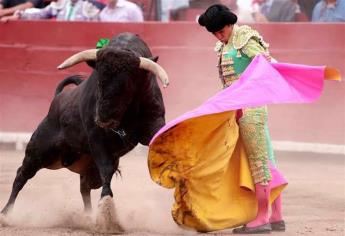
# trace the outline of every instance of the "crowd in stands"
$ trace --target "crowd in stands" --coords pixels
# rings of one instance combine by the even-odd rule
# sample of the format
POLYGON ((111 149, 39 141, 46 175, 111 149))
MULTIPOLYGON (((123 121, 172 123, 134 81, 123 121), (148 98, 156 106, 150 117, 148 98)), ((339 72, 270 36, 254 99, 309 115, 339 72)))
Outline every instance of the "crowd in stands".
POLYGON ((326 22, 340 22, 345 21, 345 0, 264 0, 256 0, 253 5, 254 11, 254 17, 255 21, 283 22, 285 21, 290 22, 303 21, 326 22))
POLYGON ((160 0, 158 5, 156 0, 49 0, 0 0, 0 20, 4 22, 21 19, 29 20, 38 19, 52 19, 68 21, 93 21, 116 22, 141 22, 145 20, 153 20, 146 15, 144 10, 149 8, 152 14, 152 6, 161 6, 160 11, 155 11, 154 14, 161 13, 158 19, 164 22, 182 20, 193 21, 197 20, 198 15, 205 10, 209 6, 216 3, 220 3, 226 5, 237 14, 240 22, 299 22, 303 21, 320 22, 345 22, 345 0, 160 0))
POLYGON ((170 7, 170 20, 196 20, 199 14, 212 4, 219 3, 226 5, 237 14, 240 22, 299 22, 303 21, 322 22, 345 22, 345 0, 165 0, 167 1, 162 0, 162 3, 166 2, 166 7, 170 7))
POLYGON ((140 22, 144 21, 142 9, 136 4, 130 1, 124 0, 62 0, 52 1, 46 4, 45 0, 0 0, 0 15, 1 21, 5 22, 9 20, 26 19, 24 20, 43 19, 54 19, 64 21, 92 21, 115 22, 140 22))

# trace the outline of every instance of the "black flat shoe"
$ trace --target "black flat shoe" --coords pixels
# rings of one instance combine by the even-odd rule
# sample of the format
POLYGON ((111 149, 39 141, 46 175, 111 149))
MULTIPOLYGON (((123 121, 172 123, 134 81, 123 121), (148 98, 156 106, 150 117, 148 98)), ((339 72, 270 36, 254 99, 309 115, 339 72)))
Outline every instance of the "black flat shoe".
POLYGON ((266 224, 255 227, 248 227, 244 225, 244 226, 240 228, 236 228, 232 231, 234 235, 235 234, 262 234, 271 233, 272 230, 270 222, 266 224))
POLYGON ((286 229, 284 220, 280 220, 282 221, 271 222, 270 225, 271 223, 271 227, 272 231, 279 231, 284 232, 286 229))

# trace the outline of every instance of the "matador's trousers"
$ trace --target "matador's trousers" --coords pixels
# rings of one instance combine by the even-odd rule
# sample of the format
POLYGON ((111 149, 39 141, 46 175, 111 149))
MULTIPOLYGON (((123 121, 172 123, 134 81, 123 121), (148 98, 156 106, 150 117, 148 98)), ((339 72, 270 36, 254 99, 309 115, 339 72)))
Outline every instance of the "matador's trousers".
POLYGON ((252 176, 255 184, 261 184, 266 185, 271 180, 271 176, 269 168, 269 160, 274 164, 275 164, 273 152, 267 123, 268 119, 267 110, 266 106, 262 107, 252 108, 247 108, 242 110, 242 115, 238 121, 239 125, 240 134, 245 147, 248 158, 249 163, 252 176))

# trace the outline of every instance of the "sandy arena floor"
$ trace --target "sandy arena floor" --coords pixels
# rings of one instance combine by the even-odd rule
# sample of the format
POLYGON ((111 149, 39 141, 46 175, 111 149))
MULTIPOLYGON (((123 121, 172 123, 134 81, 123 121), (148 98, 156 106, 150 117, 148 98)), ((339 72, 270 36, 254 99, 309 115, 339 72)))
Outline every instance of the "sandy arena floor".
MULTIPOLYGON (((300 235, 327 236, 344 236, 345 220, 345 156, 307 153, 277 152, 276 154, 280 168, 289 181, 289 185, 283 195, 283 202, 287 231, 283 233, 272 233, 271 235, 291 236, 300 235)), ((100 235, 88 229, 89 221, 82 213, 82 201, 79 191, 79 176, 64 169, 56 171, 42 170, 30 181, 26 185, 20 193, 12 213, 7 220, 12 224, 8 227, 0 227, 0 235, 4 236, 15 235, 33 235, 37 236, 70 235, 76 236, 89 235, 100 235)), ((125 235, 144 236, 169 235, 196 235, 197 233, 179 228, 170 217, 170 209, 173 202, 173 191, 161 187, 152 182, 149 176, 146 161, 147 148, 141 147, 122 158, 120 165, 122 172, 122 177, 114 177, 112 184, 117 212, 120 222, 126 230, 125 235)), ((0 208, 4 206, 9 196, 14 177, 23 157, 23 152, 5 151, 0 151, 0 208)), ((92 191, 93 206, 97 207, 100 191, 92 191)), ((200 235, 231 235, 231 229, 207 234, 197 234, 200 235)))

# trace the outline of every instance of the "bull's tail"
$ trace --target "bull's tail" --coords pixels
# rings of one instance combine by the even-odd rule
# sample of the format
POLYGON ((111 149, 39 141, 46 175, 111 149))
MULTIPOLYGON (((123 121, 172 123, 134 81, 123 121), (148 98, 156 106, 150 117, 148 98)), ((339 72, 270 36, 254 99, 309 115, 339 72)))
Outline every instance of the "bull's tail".
POLYGON ((74 75, 69 77, 68 77, 61 81, 56 88, 55 92, 55 96, 56 96, 63 91, 64 87, 70 84, 73 84, 78 85, 83 82, 83 76, 79 75, 74 75))

